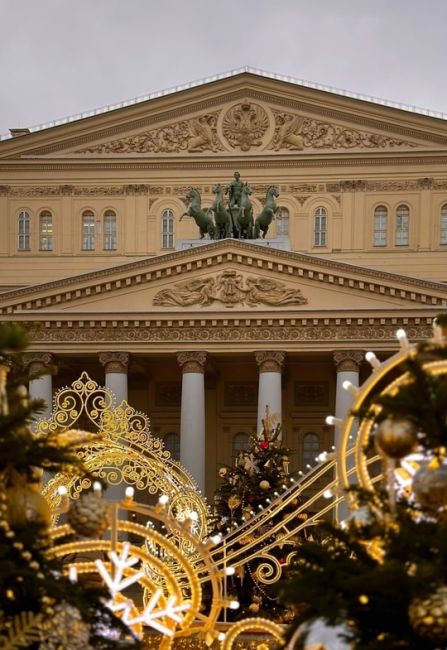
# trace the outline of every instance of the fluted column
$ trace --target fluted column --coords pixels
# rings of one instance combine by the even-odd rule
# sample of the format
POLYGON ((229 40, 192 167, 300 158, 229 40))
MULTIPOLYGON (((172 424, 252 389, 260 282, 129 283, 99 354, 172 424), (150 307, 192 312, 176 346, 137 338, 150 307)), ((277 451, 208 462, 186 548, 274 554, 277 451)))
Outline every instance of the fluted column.
POLYGON ((282 370, 285 358, 285 353, 280 351, 258 351, 254 353, 259 369, 258 406, 257 429, 258 434, 262 429, 262 420, 265 415, 266 406, 269 406, 270 414, 276 414, 281 422, 282 418, 282 370))
POLYGON ((99 353, 99 359, 105 370, 105 387, 114 393, 116 397, 118 406, 123 401, 128 401, 128 372, 129 354, 126 352, 115 351, 111 352, 103 352, 99 353))
MULTIPOLYGON (((343 382, 348 381, 356 387, 359 387, 359 374, 360 366, 364 358, 364 352, 357 350, 335 351, 333 357, 337 372, 336 391, 335 418, 344 419, 351 408, 354 398, 353 394, 343 388, 343 382)), ((343 503, 337 508, 337 520, 340 521, 346 518, 348 514, 347 506, 343 503)), ((339 428, 335 426, 334 435, 334 443, 337 453, 341 443, 341 432, 339 428)), ((353 461, 348 463, 348 468, 353 465, 353 461)))
POLYGON ((204 492, 205 486, 205 393, 204 374, 206 358, 206 352, 181 352, 176 356, 182 371, 181 418, 180 435, 180 460, 182 464, 192 475, 197 482, 200 489, 204 492))
POLYGON ((53 354, 46 352, 32 352, 24 354, 24 360, 28 367, 28 372, 32 374, 43 371, 48 371, 47 374, 35 379, 30 379, 29 384, 29 394, 31 399, 41 399, 45 401, 45 410, 37 418, 47 419, 51 416, 52 410, 53 387, 52 386, 52 375, 49 371, 49 367, 55 365, 55 360, 53 354))

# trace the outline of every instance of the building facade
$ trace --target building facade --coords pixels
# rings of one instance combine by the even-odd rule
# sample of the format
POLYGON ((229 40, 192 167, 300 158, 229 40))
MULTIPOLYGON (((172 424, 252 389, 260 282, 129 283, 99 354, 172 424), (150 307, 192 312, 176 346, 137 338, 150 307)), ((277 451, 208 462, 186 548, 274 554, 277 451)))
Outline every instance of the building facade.
POLYGON ((266 404, 282 417, 285 443, 296 451, 293 466, 303 468, 337 441, 324 419, 328 413, 342 414, 349 404, 349 396, 341 387, 346 378, 356 385, 371 371, 363 361, 367 349, 384 358, 396 349, 395 330, 404 327, 412 341, 430 337, 432 319, 447 306, 447 123, 441 119, 336 94, 258 74, 246 72, 40 130, 11 130, 12 137, 0 142, 0 214, 3 236, 0 240, 0 318, 31 324, 34 339, 28 357, 31 369, 54 364, 58 374, 32 382, 31 391, 50 402, 56 388, 68 385, 84 371, 151 418, 153 430, 193 473, 209 494, 214 489, 218 465, 231 462, 257 427, 266 404), (278 211, 265 240, 230 238, 198 241, 198 228, 191 217, 186 217, 188 188, 197 188, 204 211, 213 205, 215 185, 228 186, 236 169, 250 186, 254 216, 261 212, 269 186, 278 187, 278 211))

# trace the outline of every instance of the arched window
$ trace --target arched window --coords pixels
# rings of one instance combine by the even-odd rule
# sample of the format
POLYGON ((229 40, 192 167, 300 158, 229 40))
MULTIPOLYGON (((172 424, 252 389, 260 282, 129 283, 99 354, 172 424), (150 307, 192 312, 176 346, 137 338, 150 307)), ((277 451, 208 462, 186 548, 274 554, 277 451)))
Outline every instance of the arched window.
POLYGON ((388 215, 387 208, 382 205, 376 207, 374 213, 374 223, 373 242, 374 246, 387 246, 387 229, 388 215))
POLYGON ((52 216, 51 212, 47 210, 40 211, 39 220, 39 246, 40 250, 45 251, 53 251, 53 223, 52 216))
POLYGON ((314 246, 319 247, 326 246, 327 236, 327 210, 323 207, 318 207, 314 213, 314 246))
POLYGON ((116 233, 116 213, 112 210, 107 210, 104 214, 104 227, 103 250, 116 250, 117 246, 116 233))
POLYGON ((409 245, 409 208, 405 205, 399 205, 396 211, 396 218, 395 241, 395 246, 409 245))
POLYGON ((29 213, 25 210, 20 210, 18 217, 18 250, 23 251, 30 250, 30 246, 31 226, 30 217, 29 213))
POLYGON ((441 209, 440 222, 440 244, 447 244, 447 204, 444 204, 441 209))
POLYGON ((308 465, 314 465, 316 461, 316 458, 320 452, 320 438, 316 433, 310 432, 304 435, 303 442, 303 464, 305 468, 308 465))
POLYGON ((171 459, 179 461, 180 459, 180 437, 178 433, 172 432, 166 433, 163 439, 164 441, 165 449, 171 453, 171 459))
POLYGON ((232 460, 234 464, 238 457, 241 451, 244 452, 249 449, 249 445, 250 437, 247 433, 243 432, 239 432, 234 435, 232 443, 232 460))
POLYGON ((170 209, 165 209, 162 214, 162 248, 167 249, 174 247, 174 212, 170 209))
POLYGON ((277 213, 276 218, 276 232, 277 236, 288 236, 289 232, 289 211, 285 208, 281 208, 277 213))
POLYGON ((82 215, 82 250, 91 251, 95 251, 95 218, 94 213, 90 210, 85 210, 82 215))

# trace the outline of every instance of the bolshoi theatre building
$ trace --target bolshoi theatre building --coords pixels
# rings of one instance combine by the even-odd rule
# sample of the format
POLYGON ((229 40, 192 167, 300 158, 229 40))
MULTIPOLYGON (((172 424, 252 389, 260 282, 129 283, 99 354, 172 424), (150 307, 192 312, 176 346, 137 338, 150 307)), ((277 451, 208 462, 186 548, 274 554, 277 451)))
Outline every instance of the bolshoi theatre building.
POLYGON ((344 415, 350 398, 341 386, 346 379, 357 386, 370 372, 364 353, 372 349, 381 360, 396 351, 395 331, 403 327, 412 342, 431 336, 433 318, 447 306, 447 122, 442 116, 332 91, 254 70, 246 69, 33 129, 13 129, 0 143, 0 319, 29 325, 33 337, 27 356, 31 371, 54 366, 54 374, 31 381, 31 394, 46 400, 50 412, 54 392, 70 384, 84 373, 151 417, 152 429, 210 495, 215 487, 218 466, 231 463, 259 425, 266 406, 282 420, 284 443, 295 451, 293 469, 304 469, 319 453, 337 443, 333 428, 324 423, 326 414, 344 415), (255 221, 270 199, 273 207, 266 237, 236 231, 233 224, 241 210, 240 187, 245 187, 255 221), (196 213, 213 225, 219 191, 223 208, 231 217, 231 231, 197 227, 196 213))

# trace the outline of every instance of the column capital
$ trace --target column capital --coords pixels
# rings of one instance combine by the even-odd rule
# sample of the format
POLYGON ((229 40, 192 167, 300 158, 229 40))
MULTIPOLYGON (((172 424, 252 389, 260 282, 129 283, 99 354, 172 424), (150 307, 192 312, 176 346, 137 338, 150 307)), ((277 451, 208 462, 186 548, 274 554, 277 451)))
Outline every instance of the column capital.
POLYGON ((344 350, 340 351, 335 351, 333 354, 333 358, 336 368, 337 373, 345 371, 358 372, 362 363, 364 359, 364 352, 359 350, 344 350))
POLYGON ((177 360, 181 368, 183 373, 204 373, 207 354, 206 352, 189 351, 187 352, 181 352, 177 353, 177 360))
POLYGON ((100 363, 104 366, 105 373, 116 373, 127 374, 128 369, 129 357, 130 357, 129 353, 120 351, 113 351, 109 352, 99 352, 99 359, 100 363))
POLYGON ((257 364, 259 368, 259 373, 270 372, 274 372, 281 373, 283 366, 285 358, 285 353, 280 351, 255 351, 255 359, 257 364))
POLYGON ((53 354, 48 352, 40 352, 27 352, 22 355, 23 360, 25 365, 27 366, 30 373, 44 369, 42 368, 47 368, 55 364, 55 358, 53 354))

